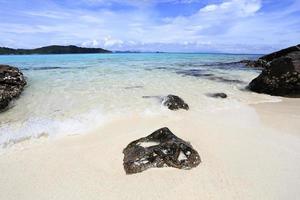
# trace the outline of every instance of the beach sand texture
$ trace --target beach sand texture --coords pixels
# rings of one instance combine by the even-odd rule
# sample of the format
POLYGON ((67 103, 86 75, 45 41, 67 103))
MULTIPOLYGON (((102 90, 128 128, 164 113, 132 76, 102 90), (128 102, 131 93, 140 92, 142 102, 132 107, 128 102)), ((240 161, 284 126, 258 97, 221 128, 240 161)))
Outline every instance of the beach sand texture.
POLYGON ((152 199, 273 199, 297 199, 300 195, 299 189, 300 185, 300 114, 299 99, 283 99, 282 102, 251 105, 213 112, 204 116, 192 110, 188 112, 183 111, 167 113, 163 116, 132 116, 116 120, 89 134, 83 135, 70 136, 54 140, 43 139, 26 141, 13 146, 0 156, 0 199, 11 200, 19 199, 28 200, 37 199, 41 200, 48 199, 54 200, 59 199, 152 199), (122 164, 123 155, 122 151, 129 142, 147 135, 164 126, 168 126, 176 135, 190 142, 198 151, 203 162, 197 167, 191 170, 180 170, 172 168, 150 169, 136 175, 125 175, 122 164))

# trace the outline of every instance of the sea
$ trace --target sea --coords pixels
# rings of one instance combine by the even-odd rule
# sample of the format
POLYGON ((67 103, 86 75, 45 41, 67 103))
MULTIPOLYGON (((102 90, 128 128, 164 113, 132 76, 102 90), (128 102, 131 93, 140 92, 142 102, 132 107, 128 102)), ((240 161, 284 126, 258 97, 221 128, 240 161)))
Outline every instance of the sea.
POLYGON ((14 66, 20 68, 27 79, 27 84, 21 96, 10 104, 9 109, 0 113, 0 148, 7 148, 21 141, 38 138, 44 136, 55 138, 71 135, 84 134, 94 130, 121 117, 136 116, 157 116, 173 112, 164 107, 160 101, 168 94, 177 95, 184 99, 192 111, 202 115, 220 110, 230 109, 236 106, 279 101, 278 97, 255 93, 247 90, 247 86, 252 79, 259 75, 260 70, 251 68, 235 62, 245 59, 257 59, 260 55, 215 54, 195 53, 113 53, 111 54, 79 54, 57 55, 16 55, 0 56, 0 63, 14 66), (219 92, 227 93, 228 98, 224 99, 212 98, 210 94, 219 92))

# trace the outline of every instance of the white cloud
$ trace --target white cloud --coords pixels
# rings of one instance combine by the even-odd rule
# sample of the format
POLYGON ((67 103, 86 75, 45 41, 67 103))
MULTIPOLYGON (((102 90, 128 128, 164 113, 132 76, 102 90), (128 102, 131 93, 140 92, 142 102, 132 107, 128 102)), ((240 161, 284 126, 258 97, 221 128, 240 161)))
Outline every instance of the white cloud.
POLYGON ((99 42, 95 39, 91 41, 88 41, 84 42, 80 45, 82 46, 85 47, 98 47, 99 46, 99 42))
POLYGON ((226 13, 232 15, 236 15, 244 17, 255 13, 261 8, 261 0, 230 0, 232 1, 227 1, 220 4, 211 4, 206 6, 198 11, 201 13, 210 14, 214 14, 218 16, 226 13))
POLYGON ((212 5, 208 5, 201 9, 202 12, 210 12, 214 11, 218 9, 218 6, 214 4, 210 4, 212 5))
POLYGON ((121 47, 124 42, 122 40, 118 39, 114 39, 110 36, 108 36, 104 38, 104 47, 112 47, 116 46, 121 47))
POLYGON ((69 16, 67 15, 69 14, 59 12, 51 11, 42 11, 44 12, 38 11, 31 11, 27 12, 24 12, 24 14, 30 15, 36 17, 43 17, 55 19, 62 19, 69 16))
MULTIPOLYGON (((273 47, 283 46, 300 40, 299 35, 300 28, 299 20, 294 17, 287 18, 292 13, 300 10, 300 7, 296 3, 286 8, 279 11, 269 12, 261 12, 262 5, 262 1, 258 0, 225 0, 221 3, 210 4, 201 8, 196 12, 188 16, 169 17, 164 19, 159 18, 151 8, 144 8, 143 6, 152 5, 160 1, 140 0, 133 0, 131 1, 121 1, 124 3, 143 7, 138 9, 120 12, 104 8, 96 10, 90 10, 82 8, 72 9, 68 9, 57 6, 47 10, 40 10, 34 9, 25 11, 20 14, 19 18, 25 19, 19 22, 0 22, 1 37, 7 39, 4 41, 15 41, 15 45, 19 47, 31 47, 39 42, 31 42, 31 40, 37 41, 44 40, 40 45, 44 44, 45 42, 58 44, 67 43, 95 47, 103 47, 114 50, 130 48, 130 50, 169 50, 174 47, 174 51, 186 50, 195 51, 209 50, 238 52, 247 49, 256 51, 273 47), (294 25, 293 31, 288 30, 294 25), (23 41, 19 38, 27 38, 23 41), (30 20, 30 24, 25 22, 30 20)), ((106 1, 92 0, 84 0, 94 4, 119 2, 122 0, 110 0, 106 1)), ((164 2, 183 3, 193 3, 189 0, 180 1, 178 0, 163 0, 164 2)))

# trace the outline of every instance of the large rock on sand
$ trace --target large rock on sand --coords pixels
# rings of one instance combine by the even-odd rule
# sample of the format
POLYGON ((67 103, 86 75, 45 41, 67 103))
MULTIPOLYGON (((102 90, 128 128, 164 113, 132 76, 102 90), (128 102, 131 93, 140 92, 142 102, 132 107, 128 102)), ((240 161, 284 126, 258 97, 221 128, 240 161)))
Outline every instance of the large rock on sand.
POLYGON ((200 157, 198 153, 191 145, 191 144, 177 137, 167 128, 161 128, 150 135, 146 137, 141 138, 130 143, 123 151, 124 155, 123 164, 125 170, 127 174, 132 174, 141 172, 150 168, 157 167, 159 168, 164 167, 173 167, 181 169, 190 169, 195 167, 199 165, 201 161, 200 157))
POLYGON ((0 65, 0 110, 2 110, 6 108, 11 100, 19 96, 21 93, 23 89, 26 84, 25 78, 20 70, 14 67, 7 65, 0 65))
POLYGON ((250 90, 260 93, 264 93, 272 95, 281 96, 300 97, 300 72, 299 66, 296 66, 297 62, 295 63, 293 58, 287 56, 283 56, 275 59, 268 63, 265 67, 260 75, 256 78, 250 82, 249 86, 248 86, 250 90))
POLYGON ((300 45, 296 45, 261 57, 256 61, 250 62, 250 65, 262 68, 262 73, 249 84, 248 88, 254 92, 270 94, 271 95, 293 97, 299 97, 300 95, 300 45))

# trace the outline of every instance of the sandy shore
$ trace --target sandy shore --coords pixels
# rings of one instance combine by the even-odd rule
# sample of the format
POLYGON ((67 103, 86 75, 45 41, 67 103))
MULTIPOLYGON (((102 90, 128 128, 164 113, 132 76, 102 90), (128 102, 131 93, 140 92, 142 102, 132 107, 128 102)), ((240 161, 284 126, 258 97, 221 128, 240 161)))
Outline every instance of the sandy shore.
POLYGON ((0 199, 11 200, 20 199, 24 200, 85 199, 89 200, 96 199, 193 199, 297 199, 300 195, 300 99, 284 99, 278 103, 267 103, 240 107, 209 113, 205 117, 193 112, 174 112, 161 116, 151 116, 145 117, 133 116, 113 122, 92 133, 78 136, 71 136, 55 140, 41 139, 37 142, 29 142, 32 144, 19 144, 0 155, 0 199), (122 150, 131 141, 149 134, 159 128, 168 126, 176 135, 191 142, 198 151, 203 161, 197 168, 188 171, 169 168, 159 169, 151 169, 137 175, 125 175, 122 164, 123 155, 122 150))

